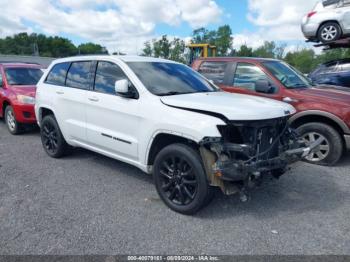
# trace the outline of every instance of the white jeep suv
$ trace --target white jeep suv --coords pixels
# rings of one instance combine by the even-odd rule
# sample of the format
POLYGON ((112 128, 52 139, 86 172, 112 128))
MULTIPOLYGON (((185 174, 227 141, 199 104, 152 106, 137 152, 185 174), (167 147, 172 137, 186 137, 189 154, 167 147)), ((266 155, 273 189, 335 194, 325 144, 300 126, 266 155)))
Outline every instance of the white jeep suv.
POLYGON ((122 161, 135 166, 147 173, 153 174, 156 188, 161 198, 171 209, 184 214, 193 214, 210 201, 214 187, 219 187, 226 194, 241 193, 241 198, 245 198, 247 190, 268 174, 278 177, 284 173, 288 164, 297 160, 315 147, 316 143, 307 148, 303 147, 287 124, 288 117, 295 112, 293 107, 284 103, 268 99, 223 92, 202 76, 185 65, 165 60, 152 58, 123 56, 85 56, 55 60, 44 74, 37 86, 35 113, 40 126, 43 147, 49 156, 57 158, 63 156, 72 147, 82 147, 122 161))

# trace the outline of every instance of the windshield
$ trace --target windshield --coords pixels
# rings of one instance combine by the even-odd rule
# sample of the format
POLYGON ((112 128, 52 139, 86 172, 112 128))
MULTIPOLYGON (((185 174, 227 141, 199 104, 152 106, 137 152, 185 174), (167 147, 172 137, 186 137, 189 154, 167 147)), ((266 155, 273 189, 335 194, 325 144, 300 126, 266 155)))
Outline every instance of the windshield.
POLYGON ((9 85, 36 85, 41 77, 43 73, 39 68, 6 68, 5 71, 6 78, 9 85))
POLYGON ((263 62, 264 66, 288 89, 305 88, 312 87, 312 85, 311 81, 300 72, 289 65, 283 62, 277 61, 270 61, 266 62, 263 62))
POLYGON ((129 62, 127 63, 148 90, 152 93, 159 96, 185 94, 203 92, 213 92, 220 90, 217 88, 198 73, 186 66, 181 64, 162 62, 129 62))

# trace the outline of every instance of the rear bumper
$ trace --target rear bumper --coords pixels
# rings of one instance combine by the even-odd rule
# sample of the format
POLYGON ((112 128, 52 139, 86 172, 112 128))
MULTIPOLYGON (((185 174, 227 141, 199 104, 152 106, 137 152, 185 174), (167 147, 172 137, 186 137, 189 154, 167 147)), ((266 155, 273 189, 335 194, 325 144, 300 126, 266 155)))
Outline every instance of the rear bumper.
POLYGON ((309 39, 312 39, 317 37, 318 27, 319 29, 319 24, 309 23, 304 23, 306 24, 302 24, 301 29, 305 37, 309 39))
POLYGON ((350 135, 344 135, 344 138, 347 151, 348 150, 350 150, 350 135))
POLYGON ((34 105, 26 104, 14 104, 13 107, 16 119, 18 122, 26 124, 34 124, 36 123, 36 119, 34 109, 34 105))

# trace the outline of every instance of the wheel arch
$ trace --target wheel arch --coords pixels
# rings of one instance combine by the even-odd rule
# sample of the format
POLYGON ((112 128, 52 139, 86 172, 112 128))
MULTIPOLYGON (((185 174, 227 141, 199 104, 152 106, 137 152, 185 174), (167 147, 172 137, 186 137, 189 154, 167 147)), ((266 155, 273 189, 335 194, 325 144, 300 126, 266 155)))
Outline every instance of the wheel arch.
POLYGON ((160 132, 155 135, 149 145, 146 156, 147 156, 146 162, 148 166, 152 166, 157 155, 162 149, 169 145, 178 143, 187 145, 196 150, 199 150, 199 144, 191 138, 180 134, 169 133, 165 132, 160 132))
POLYGON ((38 119, 38 120, 40 124, 42 120, 45 116, 49 115, 53 115, 55 116, 54 112, 51 108, 47 107, 41 107, 40 106, 39 110, 38 114, 39 112, 38 119))
POLYGON ((291 117, 289 121, 292 127, 297 128, 302 125, 307 123, 314 122, 319 122, 327 124, 331 126, 336 129, 339 133, 339 134, 343 136, 345 134, 350 134, 350 130, 348 126, 338 117, 337 116, 327 112, 324 112, 316 110, 309 110, 311 111, 306 111, 298 113, 291 117))
POLYGON ((11 107, 11 102, 10 101, 6 99, 7 100, 4 100, 1 106, 3 107, 1 107, 2 111, 2 115, 5 116, 5 111, 6 107, 10 105, 11 107))

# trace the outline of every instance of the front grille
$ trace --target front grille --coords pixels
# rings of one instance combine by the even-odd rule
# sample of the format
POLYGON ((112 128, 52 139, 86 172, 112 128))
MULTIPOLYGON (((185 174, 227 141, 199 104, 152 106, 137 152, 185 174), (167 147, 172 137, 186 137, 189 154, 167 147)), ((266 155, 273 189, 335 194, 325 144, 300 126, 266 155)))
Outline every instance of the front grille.
POLYGON ((259 154, 259 159, 267 159, 272 158, 278 156, 279 151, 280 139, 282 134, 286 129, 288 118, 280 118, 267 120, 249 121, 233 121, 225 126, 217 126, 223 138, 225 143, 244 144, 249 145, 251 148, 250 155, 247 157, 253 157, 259 154))

